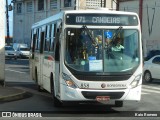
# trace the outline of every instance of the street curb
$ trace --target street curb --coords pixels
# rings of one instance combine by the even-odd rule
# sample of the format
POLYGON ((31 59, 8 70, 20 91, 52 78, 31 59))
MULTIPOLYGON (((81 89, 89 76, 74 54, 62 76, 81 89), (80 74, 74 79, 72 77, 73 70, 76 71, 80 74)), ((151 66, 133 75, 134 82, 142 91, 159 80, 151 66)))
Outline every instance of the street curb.
MULTIPOLYGON (((20 92, 8 95, 1 96, 0 98, 0 102, 6 102, 18 100, 22 99, 26 97, 27 93, 27 92, 23 90, 20 92)), ((15 88, 14 87, 14 89, 15 89, 15 88)))

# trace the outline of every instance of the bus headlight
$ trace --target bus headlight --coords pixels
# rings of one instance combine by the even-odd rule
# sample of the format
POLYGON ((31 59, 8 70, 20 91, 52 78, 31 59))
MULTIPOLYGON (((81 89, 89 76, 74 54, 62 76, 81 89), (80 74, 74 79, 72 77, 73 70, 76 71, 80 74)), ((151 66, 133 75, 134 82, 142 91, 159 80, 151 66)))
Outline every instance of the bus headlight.
POLYGON ((77 88, 76 84, 75 84, 71 78, 69 77, 70 76, 64 73, 62 73, 62 77, 65 81, 65 83, 66 83, 68 87, 75 88, 77 88))
POLYGON ((131 82, 130 87, 130 88, 134 88, 138 86, 140 79, 141 81, 141 76, 143 75, 139 74, 141 75, 136 76, 134 80, 131 82))

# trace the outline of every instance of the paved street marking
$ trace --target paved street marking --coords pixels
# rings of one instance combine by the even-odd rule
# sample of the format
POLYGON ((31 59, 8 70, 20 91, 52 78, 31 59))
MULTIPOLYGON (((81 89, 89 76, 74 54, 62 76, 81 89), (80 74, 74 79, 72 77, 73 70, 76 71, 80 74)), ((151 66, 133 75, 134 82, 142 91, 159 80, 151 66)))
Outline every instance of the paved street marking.
POLYGON ((13 70, 9 69, 5 69, 6 71, 10 71, 15 72, 22 73, 26 74, 26 72, 24 72, 13 70))
POLYGON ((143 84, 142 90, 144 88, 149 89, 153 89, 159 91, 160 91, 160 86, 154 87, 156 86, 144 85, 143 84))
POLYGON ((144 92, 143 90, 141 94, 150 94, 145 92, 144 92))
POLYGON ((160 94, 160 92, 158 91, 146 89, 142 89, 142 91, 147 92, 156 93, 160 94))
POLYGON ((153 85, 150 84, 148 85, 142 85, 142 94, 150 94, 155 93, 160 94, 160 87, 159 89, 160 86, 158 85, 151 84, 153 85))

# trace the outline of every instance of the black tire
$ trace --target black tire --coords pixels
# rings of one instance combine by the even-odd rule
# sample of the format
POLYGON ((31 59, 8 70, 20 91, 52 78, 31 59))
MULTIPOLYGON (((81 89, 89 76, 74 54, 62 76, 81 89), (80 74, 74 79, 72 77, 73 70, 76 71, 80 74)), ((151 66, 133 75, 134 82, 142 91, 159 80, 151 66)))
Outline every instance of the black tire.
POLYGON ((115 101, 115 106, 118 107, 123 107, 123 101, 115 101))
POLYGON ((152 76, 150 72, 148 71, 147 70, 144 74, 144 77, 143 77, 146 83, 147 82, 152 82, 152 76))
POLYGON ((0 85, 4 87, 5 87, 5 81, 3 80, 4 81, 0 81, 0 85))
POLYGON ((51 80, 51 92, 53 100, 54 107, 60 107, 64 104, 56 98, 55 95, 54 86, 53 77, 52 74, 50 78, 51 80))

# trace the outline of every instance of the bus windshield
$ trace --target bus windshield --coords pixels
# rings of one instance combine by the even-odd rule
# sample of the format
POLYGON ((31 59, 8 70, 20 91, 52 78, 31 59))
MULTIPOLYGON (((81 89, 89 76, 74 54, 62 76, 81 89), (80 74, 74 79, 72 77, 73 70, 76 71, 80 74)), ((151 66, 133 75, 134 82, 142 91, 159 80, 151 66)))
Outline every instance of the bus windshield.
POLYGON ((70 68, 75 71, 86 72, 98 72, 109 73, 113 73, 128 72, 137 68, 140 63, 139 38, 138 30, 134 29, 124 29, 121 27, 117 29, 95 29, 77 28, 67 28, 66 31, 66 40, 65 59, 65 63, 68 68, 70 68))

